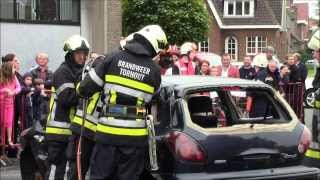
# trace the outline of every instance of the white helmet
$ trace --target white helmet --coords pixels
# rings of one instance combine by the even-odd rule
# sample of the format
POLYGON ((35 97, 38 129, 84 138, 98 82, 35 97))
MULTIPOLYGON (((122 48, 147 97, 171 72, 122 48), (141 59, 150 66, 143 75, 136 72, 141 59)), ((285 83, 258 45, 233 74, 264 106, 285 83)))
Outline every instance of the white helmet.
POLYGON ((75 51, 79 50, 83 50, 87 52, 88 54, 90 46, 87 40, 79 35, 74 35, 70 37, 64 42, 64 46, 63 48, 65 55, 65 56, 69 53, 73 53, 75 51))
POLYGON ((269 61, 268 60, 266 56, 266 54, 262 53, 257 55, 253 58, 252 66, 253 65, 259 67, 267 67, 269 61))
POLYGON ((311 37, 309 42, 308 45, 309 48, 315 50, 320 49, 320 30, 318 29, 319 30, 315 30, 317 31, 313 33, 312 37, 311 37))
POLYGON ((180 54, 183 55, 188 55, 193 49, 193 45, 194 47, 193 43, 189 42, 185 42, 185 44, 184 42, 180 48, 180 54))
POLYGON ((148 25, 143 28, 135 33, 133 34, 138 34, 142 36, 148 41, 149 41, 153 48, 157 54, 161 51, 164 51, 167 44, 167 38, 165 33, 159 25, 148 25))

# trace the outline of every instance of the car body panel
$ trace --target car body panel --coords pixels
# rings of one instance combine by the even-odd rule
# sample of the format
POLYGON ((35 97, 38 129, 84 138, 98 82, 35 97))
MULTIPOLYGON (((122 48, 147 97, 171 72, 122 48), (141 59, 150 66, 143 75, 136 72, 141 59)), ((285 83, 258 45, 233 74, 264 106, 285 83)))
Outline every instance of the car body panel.
MULTIPOLYGON (((162 92, 160 92, 164 102, 162 114, 157 116, 165 119, 166 123, 156 127, 156 134, 158 137, 157 148, 158 159, 160 170, 153 172, 154 177, 166 177, 163 179, 191 179, 197 177, 196 179, 220 179, 216 177, 228 177, 225 171, 236 176, 229 176, 230 179, 234 178, 253 178, 254 176, 248 176, 254 172, 260 172, 263 177, 267 176, 282 177, 280 172, 294 170, 291 167, 298 165, 303 157, 298 151, 298 145, 305 126, 301 124, 297 117, 286 101, 274 90, 269 86, 259 81, 252 81, 228 78, 216 78, 208 76, 164 76, 162 82, 162 92), (220 87, 260 88, 267 91, 287 110, 291 120, 286 123, 264 124, 247 123, 218 128, 203 128, 192 122, 189 112, 186 98, 189 93, 193 93, 199 90, 204 91, 220 87), (175 153, 171 151, 164 138, 172 131, 178 131, 190 137, 203 148, 206 158, 205 162, 188 162, 180 159, 175 153), (279 173, 271 174, 266 170, 272 168, 280 168, 279 173)), ((287 175, 292 174, 296 173, 292 171, 287 175)))

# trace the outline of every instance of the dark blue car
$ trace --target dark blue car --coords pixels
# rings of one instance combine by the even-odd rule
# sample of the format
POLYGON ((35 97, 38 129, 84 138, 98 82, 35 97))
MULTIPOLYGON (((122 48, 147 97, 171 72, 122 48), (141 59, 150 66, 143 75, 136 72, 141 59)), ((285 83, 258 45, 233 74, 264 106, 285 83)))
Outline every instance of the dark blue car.
POLYGON ((269 86, 260 82, 225 78, 218 78, 207 76, 167 76, 162 78, 162 86, 159 97, 150 109, 155 123, 156 141, 156 149, 158 170, 150 171, 151 176, 145 179, 170 180, 188 180, 241 179, 245 180, 254 179, 299 179, 303 180, 319 178, 319 169, 301 165, 301 161, 309 145, 311 137, 310 132, 299 120, 285 100, 273 89, 269 86))

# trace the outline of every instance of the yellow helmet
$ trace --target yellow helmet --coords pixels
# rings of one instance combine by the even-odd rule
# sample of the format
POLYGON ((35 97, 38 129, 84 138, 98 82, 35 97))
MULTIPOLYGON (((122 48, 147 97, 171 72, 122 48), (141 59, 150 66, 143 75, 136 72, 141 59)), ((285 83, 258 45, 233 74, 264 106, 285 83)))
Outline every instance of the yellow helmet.
POLYGON ((315 50, 320 49, 320 31, 319 29, 315 31, 309 41, 308 46, 309 48, 315 50))
POLYGON ((87 52, 88 54, 90 46, 87 40, 79 35, 74 35, 70 37, 64 42, 64 46, 63 49, 66 56, 69 53, 73 53, 75 51, 79 50, 83 50, 87 52))
POLYGON ((165 33, 159 25, 147 25, 140 30, 135 33, 136 34, 138 34, 144 37, 152 46, 156 53, 159 53, 160 51, 164 51, 167 44, 167 38, 165 33))
POLYGON ((193 49, 193 43, 189 42, 185 42, 185 44, 184 42, 180 48, 180 54, 183 55, 188 55, 188 53, 190 53, 193 49))

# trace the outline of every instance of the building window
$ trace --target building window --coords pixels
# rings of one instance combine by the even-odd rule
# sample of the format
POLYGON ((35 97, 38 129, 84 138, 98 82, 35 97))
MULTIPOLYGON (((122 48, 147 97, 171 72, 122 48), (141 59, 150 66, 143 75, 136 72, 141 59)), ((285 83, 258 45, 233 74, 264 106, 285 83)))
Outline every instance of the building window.
POLYGON ((19 22, 43 23, 64 24, 80 24, 80 0, 0 0, 0 21, 19 22))
POLYGON ((202 52, 209 52, 209 40, 205 41, 203 41, 198 43, 198 48, 199 46, 198 50, 202 52))
POLYGON ((225 0, 224 3, 224 17, 253 17, 254 13, 254 0, 225 0))
POLYGON ((249 36, 251 37, 246 37, 246 53, 249 55, 255 55, 257 54, 265 51, 267 47, 267 38, 263 36, 249 36))
POLYGON ((231 60, 236 61, 237 61, 238 47, 238 42, 236 38, 237 37, 231 36, 230 36, 225 39, 225 53, 227 53, 231 56, 231 60))

